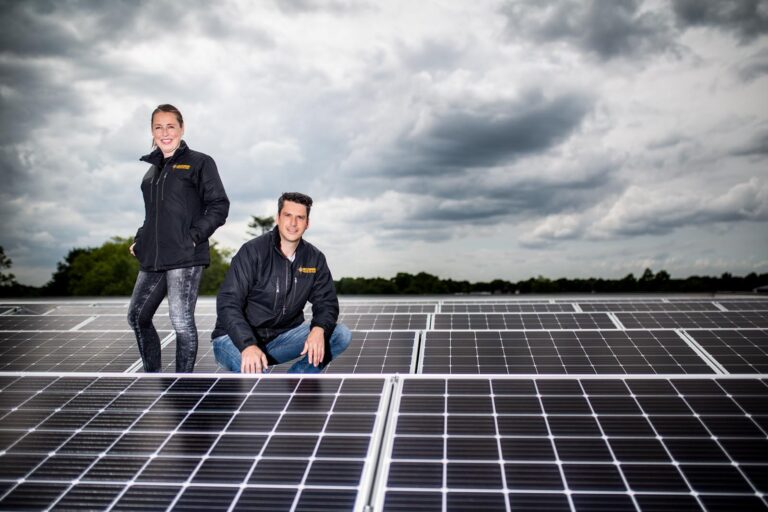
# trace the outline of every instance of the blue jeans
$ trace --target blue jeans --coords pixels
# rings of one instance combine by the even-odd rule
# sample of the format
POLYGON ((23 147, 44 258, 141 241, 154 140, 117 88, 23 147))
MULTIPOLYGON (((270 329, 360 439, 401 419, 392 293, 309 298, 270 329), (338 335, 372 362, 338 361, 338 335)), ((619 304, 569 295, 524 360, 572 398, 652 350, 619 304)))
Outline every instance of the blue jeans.
MULTIPOLYGON (((294 359, 300 356, 310 331, 310 323, 305 323, 280 335, 265 345, 260 344, 259 347, 267 357, 269 365, 283 363, 294 359)), ((290 367, 288 373, 320 373, 330 361, 338 357, 349 345, 352 335, 348 328, 342 324, 337 324, 330 338, 330 342, 326 341, 325 359, 316 367, 309 363, 306 355, 290 367)), ((220 367, 229 371, 239 373, 241 368, 241 352, 234 344, 228 334, 212 339, 215 358, 220 367)))
POLYGON ((137 277, 128 312, 128 322, 136 336, 145 372, 159 372, 161 368, 161 353, 160 340, 152 321, 154 315, 165 296, 168 296, 169 314, 176 336, 176 372, 193 372, 198 348, 198 335, 194 315, 203 269, 202 265, 159 272, 150 272, 140 271, 137 277))

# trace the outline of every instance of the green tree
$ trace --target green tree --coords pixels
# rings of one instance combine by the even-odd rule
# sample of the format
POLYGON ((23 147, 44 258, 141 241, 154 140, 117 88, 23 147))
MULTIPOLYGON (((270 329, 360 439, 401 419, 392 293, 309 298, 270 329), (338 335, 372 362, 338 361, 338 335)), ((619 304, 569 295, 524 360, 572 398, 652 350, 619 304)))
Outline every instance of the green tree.
POLYGON ((251 228, 247 232, 248 235, 252 237, 256 237, 261 235, 269 231, 274 227, 275 221, 274 216, 260 217, 252 215, 252 219, 248 224, 248 228, 251 228))
MULTIPOLYGON (((46 295, 107 296, 131 296, 139 268, 138 260, 127 250, 133 242, 132 238, 115 237, 96 248, 76 248, 71 250, 63 261, 58 264, 57 270, 43 290, 46 295)), ((219 249, 217 242, 212 242, 210 248, 210 265, 202 272, 200 294, 216 294, 227 272, 232 251, 227 249, 219 249)))
MULTIPOLYGON (((10 273, 7 274, 3 272, 0 272, 0 286, 12 286, 16 284, 15 278, 14 274, 10 273)), ((4 248, 0 245, 0 270, 5 269, 10 269, 12 265, 12 260, 4 254, 4 248)))
POLYGON ((226 248, 219 248, 218 243, 213 240, 210 244, 210 264, 204 271, 201 280, 199 295, 216 295, 223 281, 230 266, 229 262, 233 254, 233 250, 226 248))
POLYGON ((97 248, 84 251, 74 257, 69 267, 68 284, 68 290, 71 295, 84 296, 106 296, 131 295, 139 268, 138 260, 130 254, 129 247, 133 242, 132 238, 114 237, 97 248))

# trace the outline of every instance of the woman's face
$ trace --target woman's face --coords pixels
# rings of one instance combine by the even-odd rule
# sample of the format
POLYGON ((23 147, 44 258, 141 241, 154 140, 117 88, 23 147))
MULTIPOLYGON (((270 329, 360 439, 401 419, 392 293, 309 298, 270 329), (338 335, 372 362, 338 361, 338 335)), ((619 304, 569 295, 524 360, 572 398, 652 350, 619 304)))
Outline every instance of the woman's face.
POLYGON ((152 123, 152 130, 154 142, 161 151, 165 157, 171 156, 179 146, 182 137, 184 133, 184 129, 179 123, 174 113, 168 112, 158 112, 153 116, 152 123))

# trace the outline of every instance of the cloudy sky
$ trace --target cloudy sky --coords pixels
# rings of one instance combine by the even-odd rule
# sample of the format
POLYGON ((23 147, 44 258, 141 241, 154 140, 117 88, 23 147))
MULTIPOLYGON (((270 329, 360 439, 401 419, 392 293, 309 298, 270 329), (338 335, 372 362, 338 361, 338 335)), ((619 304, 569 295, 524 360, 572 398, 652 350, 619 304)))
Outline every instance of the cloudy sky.
POLYGON ((646 266, 682 277, 768 271, 768 0, 552 1, 374 0, 174 1, 7 1, 0 1, 0 239, 20 283, 43 285, 71 247, 96 246, 114 235, 131 236, 144 219, 139 184, 147 166, 137 159, 150 148, 149 114, 158 103, 173 103, 185 113, 187 144, 214 157, 233 206, 227 223, 213 238, 235 249, 245 240, 248 216, 274 214, 276 197, 283 191, 303 191, 316 199, 307 239, 326 252, 335 277, 390 277, 401 271, 472 280, 639 275, 646 266))

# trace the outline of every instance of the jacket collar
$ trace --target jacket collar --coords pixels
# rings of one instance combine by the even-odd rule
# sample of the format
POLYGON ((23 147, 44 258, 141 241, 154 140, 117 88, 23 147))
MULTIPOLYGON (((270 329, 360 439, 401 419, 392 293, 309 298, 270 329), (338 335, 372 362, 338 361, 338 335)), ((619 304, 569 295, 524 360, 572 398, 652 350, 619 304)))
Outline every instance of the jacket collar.
MULTIPOLYGON (((150 154, 145 155, 140 158, 140 161, 143 161, 149 163, 158 167, 161 167, 163 158, 163 154, 159 148, 155 148, 150 154)), ((188 147, 185 141, 181 140, 179 146, 170 159, 174 159, 188 151, 188 147)))

